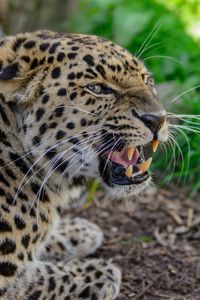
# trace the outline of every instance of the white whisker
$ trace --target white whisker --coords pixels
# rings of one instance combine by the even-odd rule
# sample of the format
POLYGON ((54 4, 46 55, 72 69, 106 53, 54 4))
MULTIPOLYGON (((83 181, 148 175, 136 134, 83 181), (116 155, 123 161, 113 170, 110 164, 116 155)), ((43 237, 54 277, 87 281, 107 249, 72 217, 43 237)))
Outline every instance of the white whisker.
POLYGON ((200 129, 199 129, 195 127, 183 125, 178 125, 170 124, 169 127, 176 129, 180 128, 178 129, 182 129, 198 134, 200 134, 200 129))
POLYGON ((140 57, 141 56, 141 52, 145 50, 145 49, 150 43, 154 37, 157 33, 163 21, 163 18, 160 18, 154 26, 140 47, 136 52, 136 54, 135 52, 136 57, 140 57))
POLYGON ((188 90, 185 91, 181 93, 171 100, 169 103, 173 103, 174 102, 179 98, 187 93, 196 89, 200 87, 200 85, 197 85, 193 87, 188 89, 188 90))
POLYGON ((150 56, 146 58, 142 59, 145 61, 153 58, 162 58, 171 60, 179 64, 184 65, 181 61, 175 58, 170 56, 160 55, 154 55, 150 56))
MULTIPOLYGON (((137 57, 139 59, 142 55, 143 54, 148 50, 158 45, 161 45, 161 42, 158 42, 152 45, 150 45, 143 50, 141 52, 137 57)), ((162 44, 162 46, 155 48, 152 50, 158 49, 164 46, 162 44)))

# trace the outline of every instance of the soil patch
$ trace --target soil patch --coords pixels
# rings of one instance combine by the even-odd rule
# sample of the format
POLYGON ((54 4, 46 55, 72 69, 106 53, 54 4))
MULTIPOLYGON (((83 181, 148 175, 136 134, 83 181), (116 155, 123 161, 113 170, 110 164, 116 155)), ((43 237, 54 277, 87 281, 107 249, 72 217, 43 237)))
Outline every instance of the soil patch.
POLYGON ((151 191, 141 197, 134 203, 130 202, 118 203, 114 201, 102 199, 101 192, 98 198, 100 200, 95 200, 91 207, 87 209, 75 210, 75 213, 92 221, 98 224, 104 232, 105 238, 105 242, 95 255, 95 257, 103 257, 111 260, 122 269, 122 285, 119 300, 200 300, 200 196, 195 201, 186 196, 186 191, 175 188, 170 191, 162 189, 156 192, 151 191))

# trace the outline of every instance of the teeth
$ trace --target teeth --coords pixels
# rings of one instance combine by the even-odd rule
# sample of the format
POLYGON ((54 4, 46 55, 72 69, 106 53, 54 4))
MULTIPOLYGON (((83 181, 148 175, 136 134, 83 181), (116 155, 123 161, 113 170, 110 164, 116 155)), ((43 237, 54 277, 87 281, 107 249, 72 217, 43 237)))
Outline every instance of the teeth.
POLYGON ((129 166, 126 170, 125 172, 126 176, 130 178, 132 175, 133 171, 133 167, 134 166, 130 165, 129 166))
POLYGON ((145 172, 148 170, 151 164, 152 160, 152 158, 149 158, 148 160, 140 164, 135 165, 140 169, 141 172, 142 170, 143 174, 145 172))
POLYGON ((161 143, 157 140, 153 140, 151 143, 153 152, 156 152, 157 149, 159 144, 161 143))
POLYGON ((135 147, 129 147, 128 149, 127 147, 127 152, 128 160, 131 161, 134 153, 135 151, 135 147))

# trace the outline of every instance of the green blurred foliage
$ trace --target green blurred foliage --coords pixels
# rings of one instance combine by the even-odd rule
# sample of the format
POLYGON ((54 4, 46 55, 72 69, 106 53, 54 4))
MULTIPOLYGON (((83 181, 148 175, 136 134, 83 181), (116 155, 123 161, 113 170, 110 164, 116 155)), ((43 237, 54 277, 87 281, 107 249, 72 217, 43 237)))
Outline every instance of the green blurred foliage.
POLYGON ((194 29, 198 26, 200 25, 200 18, 199 20, 200 12, 200 1, 198 0, 186 0, 188 1, 182 0, 171 0, 169 1, 157 0, 157 2, 162 4, 166 6, 169 10, 176 14, 185 25, 188 32, 192 33, 195 37, 196 34, 194 29))
MULTIPOLYGON (((177 89, 174 96, 195 86, 200 84, 200 77, 199 73, 200 63, 200 52, 199 37, 196 37, 198 26, 200 32, 200 0, 167 0, 169 1, 157 0, 136 1, 130 0, 79 0, 79 8, 74 15, 70 17, 70 25, 69 30, 79 32, 97 34, 108 38, 127 48, 132 53, 138 56, 142 59, 153 74, 157 84, 159 83, 175 81, 177 89)), ((159 157, 157 166, 163 174, 169 164, 171 168, 165 173, 164 182, 174 179, 185 183, 184 177, 191 186, 194 195, 200 188, 199 168, 200 162, 200 142, 199 135, 184 128, 185 135, 177 131, 176 135, 179 146, 174 150, 176 154, 176 163, 174 168, 173 151, 168 151, 166 162, 164 153, 159 157), (188 144, 188 140, 191 148, 189 158, 188 144), (188 169, 188 160, 190 160, 190 164, 188 169), (180 153, 181 148, 182 156, 180 153)), ((166 108, 176 113, 189 114, 200 114, 200 89, 196 89, 191 92, 186 93, 177 104, 166 108)), ((195 126, 197 131, 200 127, 200 121, 196 119, 190 119, 194 124, 187 121, 179 120, 182 125, 195 126)))
MULTIPOLYGON (((184 26, 175 13, 169 10, 163 5, 151 0, 142 1, 122 0, 81 0, 79 3, 79 9, 75 15, 71 17, 71 29, 78 32, 91 33, 103 36, 113 40, 130 50, 133 54, 138 54, 138 51, 143 44, 146 38, 151 34, 152 40, 146 40, 141 57, 146 63, 150 70, 152 71, 157 82, 161 82, 175 79, 179 81, 187 80, 188 76, 193 76, 194 73, 198 74, 198 66, 196 62, 199 61, 199 54, 200 48, 198 44, 194 41, 192 37, 187 34, 184 26), (171 57, 171 59, 162 57, 166 55, 171 57), (181 62, 176 62, 173 58, 181 62)), ((194 78, 194 82, 199 80, 194 78)), ((171 3, 176 1, 167 1, 171 3)))

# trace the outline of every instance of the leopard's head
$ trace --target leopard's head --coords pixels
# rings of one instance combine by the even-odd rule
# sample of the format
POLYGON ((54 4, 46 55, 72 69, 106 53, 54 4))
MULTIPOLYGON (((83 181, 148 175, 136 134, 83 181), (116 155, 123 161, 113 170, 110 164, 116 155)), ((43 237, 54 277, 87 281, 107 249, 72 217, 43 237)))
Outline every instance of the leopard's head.
POLYGON ((2 41, 0 51, 1 62, 0 83, 2 95, 7 102, 14 103, 20 131, 19 136, 23 144, 23 148, 28 152, 38 168, 42 169, 43 179, 60 188, 70 184, 80 177, 89 178, 100 178, 111 193, 121 196, 134 195, 148 186, 151 179, 149 168, 151 161, 151 157, 144 157, 143 147, 151 143, 154 152, 160 142, 165 142, 168 137, 168 123, 165 110, 157 96, 152 77, 142 62, 126 50, 111 42, 96 36, 73 34, 64 34, 41 31, 39 32, 22 34, 14 37, 9 37, 2 41))

